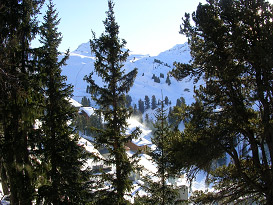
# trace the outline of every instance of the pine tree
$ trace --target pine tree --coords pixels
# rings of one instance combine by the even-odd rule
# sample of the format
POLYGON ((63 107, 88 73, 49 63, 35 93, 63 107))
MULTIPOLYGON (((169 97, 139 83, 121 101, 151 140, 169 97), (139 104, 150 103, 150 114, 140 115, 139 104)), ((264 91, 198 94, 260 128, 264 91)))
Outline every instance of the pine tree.
POLYGON ((164 101, 165 105, 168 105, 169 104, 169 100, 167 96, 166 96, 164 101))
POLYGON ((182 97, 181 97, 177 99, 176 104, 177 107, 181 107, 182 104, 185 104, 185 99, 182 97))
POLYGON ((103 174, 98 176, 102 182, 108 183, 106 184, 101 184, 102 188, 96 192, 98 194, 96 199, 98 204, 126 204, 124 197, 131 189, 132 183, 129 178, 130 173, 134 170, 134 165, 127 155, 124 144, 139 134, 138 128, 129 135, 125 133, 127 126, 128 126, 126 121, 131 115, 130 110, 126 108, 126 101, 125 96, 128 92, 133 84, 135 78, 137 74, 137 68, 126 74, 123 68, 123 64, 126 60, 128 56, 128 50, 124 51, 126 40, 120 40, 118 36, 119 32, 119 27, 116 22, 113 9, 114 5, 112 1, 108 1, 109 10, 107 12, 107 19, 104 21, 105 31, 98 39, 93 31, 93 38, 90 42, 92 52, 95 53, 96 61, 94 65, 96 74, 101 77, 104 83, 103 88, 96 84, 93 77, 94 73, 85 78, 90 84, 92 94, 97 94, 97 98, 92 95, 93 99, 99 107, 98 111, 101 112, 104 117, 105 121, 104 129, 97 129, 98 135, 94 138, 97 145, 109 149, 110 157, 104 161, 108 165, 113 165, 115 170, 114 176, 110 173, 103 172, 103 174))
POLYGON ((85 107, 90 107, 90 99, 85 96, 84 96, 81 101, 82 106, 85 107))
POLYGON ((92 106, 91 105, 91 102, 89 98, 88 97, 87 102, 88 107, 92 106))
POLYGON ((133 98, 129 95, 126 95, 126 107, 129 108, 131 107, 132 99, 133 98))
POLYGON ((35 176, 34 172, 36 168, 35 157, 31 156, 32 150, 35 144, 35 131, 33 127, 35 119, 39 116, 40 112, 39 104, 42 96, 39 93, 39 80, 37 80, 37 68, 35 63, 31 57, 34 53, 33 49, 30 49, 30 43, 37 33, 37 25, 35 19, 38 12, 38 8, 42 5, 42 0, 33 1, 31 0, 24 0, 22 1, 1 1, 0 6, 0 92, 0 133, 1 137, 0 146, 0 158, 2 169, 2 174, 7 176, 1 180, 6 180, 3 184, 8 184, 11 196, 11 204, 31 204, 35 191, 35 176))
POLYGON ((137 108, 137 106, 138 105, 134 104, 133 111, 133 115, 138 115, 139 111, 137 108))
POLYGON ((180 107, 181 105, 182 104, 180 99, 177 99, 176 104, 177 107, 180 107))
POLYGON ((206 170, 210 175, 210 179, 214 185, 216 192, 207 194, 203 199, 224 204, 235 203, 248 203, 251 199, 262 204, 273 204, 273 174, 272 170, 273 158, 273 128, 272 124, 273 116, 273 94, 272 90, 273 84, 273 51, 272 47, 273 39, 272 31, 273 5, 263 0, 251 0, 247 1, 239 0, 214 0, 198 6, 192 17, 195 25, 191 25, 190 14, 186 14, 180 31, 189 38, 189 44, 193 58, 190 64, 175 63, 176 69, 171 73, 179 80, 187 76, 193 77, 196 83, 203 76, 205 85, 195 89, 195 101, 187 110, 185 115, 189 117, 189 122, 185 125, 185 129, 178 140, 172 144, 177 147, 173 150, 176 156, 174 160, 176 165, 180 164, 183 169, 194 175, 198 169, 206 170), (227 154, 230 159, 227 164, 216 169, 209 169, 216 161, 227 154))
POLYGON ((171 124, 175 121, 174 120, 171 115, 172 115, 172 111, 173 111, 172 107, 169 107, 168 117, 168 121, 170 125, 171 124))
MULTIPOLYGON (((155 81, 153 82, 160 83, 160 78, 155 75, 156 74, 153 74, 152 79, 155 81)), ((163 77, 164 77, 164 76, 163 75, 163 77)))
POLYGON ((155 95, 152 96, 151 109, 153 110, 157 108, 157 103, 155 95))
POLYGON ((185 99, 183 97, 179 97, 181 98, 177 99, 176 106, 175 105, 172 109, 170 106, 168 117, 169 121, 169 123, 173 125, 174 128, 178 128, 179 125, 182 121, 183 123, 188 121, 188 116, 185 116, 186 111, 187 107, 186 102, 185 104, 185 99))
POLYGON ((167 75, 166 82, 168 85, 171 85, 171 83, 169 75, 167 75))
POLYGON ((147 126, 150 122, 149 116, 147 112, 145 115, 145 123, 147 126))
POLYGON ((156 76, 155 75, 154 82, 159 83, 160 83, 160 78, 156 76))
POLYGON ((143 102, 140 98, 138 102, 138 107, 139 111, 143 114, 145 110, 144 102, 143 102))
POLYGON ((78 137, 74 131, 74 128, 68 123, 75 118, 76 111, 68 101, 72 93, 72 86, 65 83, 66 77, 61 75, 61 68, 69 57, 68 50, 63 58, 59 62, 58 57, 60 54, 58 47, 61 42, 61 33, 57 32, 57 27, 60 21, 57 13, 51 0, 48 5, 48 9, 44 18, 44 22, 41 27, 41 43, 39 63, 41 69, 43 90, 45 98, 44 107, 44 115, 41 120, 42 122, 42 136, 40 149, 42 154, 40 158, 43 168, 43 178, 38 189, 39 198, 37 203, 43 201, 47 204, 58 204, 62 203, 79 204, 84 204, 85 189, 84 184, 88 179, 86 173, 82 170, 85 160, 84 152, 83 148, 77 145, 78 141, 78 137))
POLYGON ((145 96, 144 102, 145 106, 145 110, 149 109, 150 107, 150 99, 146 94, 145 96))
POLYGON ((144 178, 145 184, 142 188, 149 194, 144 197, 139 197, 135 199, 141 204, 174 204, 176 200, 177 196, 177 188, 172 185, 167 185, 167 182, 170 177, 175 177, 170 173, 169 160, 170 155, 169 152, 169 141, 173 134, 172 130, 167 121, 166 111, 164 108, 164 104, 161 100, 161 105, 156 111, 156 121, 154 124, 154 128, 155 130, 153 134, 152 142, 157 148, 147 153, 151 156, 153 162, 157 165, 157 169, 158 169, 156 173, 151 173, 144 178))

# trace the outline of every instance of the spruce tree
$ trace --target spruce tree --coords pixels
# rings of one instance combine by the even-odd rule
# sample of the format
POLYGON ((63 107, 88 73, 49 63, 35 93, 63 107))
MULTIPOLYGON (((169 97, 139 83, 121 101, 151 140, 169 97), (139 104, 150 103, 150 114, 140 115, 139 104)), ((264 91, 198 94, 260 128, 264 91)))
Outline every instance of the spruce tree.
POLYGON ((89 98, 88 97, 87 102, 88 107, 92 106, 91 105, 91 102, 89 98))
POLYGON ((143 114, 145 110, 144 103, 141 99, 139 99, 138 104, 139 111, 143 114))
POLYGON ((151 109, 153 110, 157 108, 157 104, 155 95, 152 96, 151 109))
POLYGON ((89 98, 88 98, 85 96, 84 96, 81 101, 82 106, 85 107, 90 107, 90 102, 89 98))
POLYGON ((170 87, 171 83, 170 78, 168 73, 165 83, 166 82, 170 87))
POLYGON ((169 142, 173 134, 172 128, 168 125, 166 111, 164 108, 164 104, 161 100, 161 105, 156 111, 155 118, 156 116, 156 121, 154 124, 154 128, 155 130, 153 134, 152 143, 157 147, 147 153, 151 156, 153 162, 157 165, 157 173, 151 173, 147 174, 144 178, 144 184, 143 188, 149 195, 142 197, 136 197, 137 204, 163 204, 161 205, 170 204, 174 204, 177 199, 177 188, 172 185, 167 184, 169 178, 175 176, 170 173, 169 158, 171 156, 169 152, 169 146, 170 146, 169 142))
POLYGON ((31 155, 35 142, 33 125, 35 120, 39 114, 39 107, 41 96, 39 93, 39 82, 37 79, 37 68, 34 61, 31 57, 34 53, 33 49, 30 49, 30 43, 37 33, 37 22, 34 20, 39 8, 42 4, 44 0, 38 0, 34 1, 30 0, 1 1, 0 6, 0 92, 0 133, 1 137, 0 146, 0 151, 2 172, 6 177, 1 179, 5 180, 4 184, 8 184, 11 196, 11 204, 30 204, 34 196, 35 188, 34 189, 35 176, 34 172, 36 168, 35 157, 31 155))
POLYGON ((145 97, 144 102, 145 106, 145 110, 149 109, 151 107, 150 104, 150 99, 146 94, 145 97))
POLYGON ((180 99, 178 98, 176 102, 176 107, 180 107, 181 105, 182 104, 180 99))
POLYGON ((131 107, 132 99, 133 98, 129 95, 126 95, 126 107, 129 108, 131 107))
POLYGON ((150 119, 148 113, 146 113, 145 116, 145 124, 148 125, 150 124, 150 119))
POLYGON ((166 106, 167 105, 169 104, 169 100, 167 96, 166 96, 164 100, 166 106))
POLYGON ((138 115, 139 111, 137 108, 137 106, 138 105, 134 104, 133 111, 133 115, 136 115, 134 116, 138 115))
POLYGON ((42 123, 42 136, 40 148, 41 155, 40 157, 42 168, 42 180, 39 181, 40 185, 38 189, 39 198, 37 203, 41 202, 54 205, 63 203, 78 204, 84 204, 85 189, 84 184, 88 179, 86 173, 82 169, 85 161, 83 148, 77 145, 78 141, 78 137, 75 132, 70 122, 74 119, 76 111, 68 101, 72 93, 72 86, 65 83, 66 77, 61 75, 61 68, 69 57, 68 50, 61 60, 57 60, 60 54, 58 47, 61 42, 61 33, 57 31, 57 27, 60 21, 57 13, 51 0, 48 7, 41 29, 41 46, 39 56, 39 65, 41 70, 43 91, 45 97, 44 108, 44 114, 41 119, 42 123))
POLYGON ((115 20, 114 11, 113 9, 114 5, 112 1, 108 1, 109 10, 106 12, 107 16, 105 22, 104 20, 105 32, 97 39, 93 31, 93 38, 90 42, 92 52, 95 54, 96 58, 94 65, 96 74, 101 78, 105 85, 101 86, 97 85, 93 78, 94 72, 84 78, 90 83, 90 86, 93 100, 98 104, 98 112, 102 113, 105 122, 104 129, 97 129, 97 134, 95 137, 95 142, 97 146, 107 148, 110 154, 109 158, 105 160, 105 165, 110 165, 114 167, 114 174, 103 172, 98 176, 102 186, 102 188, 96 192, 97 194, 95 203, 100 204, 123 204, 127 203, 124 197, 131 190, 132 184, 129 178, 130 173, 134 170, 134 165, 132 160, 127 156, 125 148, 125 143, 136 137, 139 132, 137 128, 133 133, 129 134, 125 133, 128 125, 126 121, 131 115, 131 109, 126 108, 126 100, 125 96, 128 92, 133 84, 135 78, 137 74, 137 68, 126 74, 123 68, 123 64, 126 60, 128 56, 128 50, 123 50, 127 41, 119 39, 119 27, 115 20), (95 93, 98 97, 94 96, 95 93))

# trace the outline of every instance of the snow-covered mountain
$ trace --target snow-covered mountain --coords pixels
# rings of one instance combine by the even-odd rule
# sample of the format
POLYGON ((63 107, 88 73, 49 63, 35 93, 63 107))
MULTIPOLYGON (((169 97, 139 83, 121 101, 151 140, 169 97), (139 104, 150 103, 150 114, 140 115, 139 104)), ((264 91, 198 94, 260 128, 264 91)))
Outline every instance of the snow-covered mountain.
MULTIPOLYGON (((179 44, 168 50, 161 53, 157 56, 141 55, 134 54, 130 55, 124 65, 124 69, 128 72, 135 68, 138 68, 138 74, 135 80, 134 84, 129 93, 132 98, 132 104, 137 104, 139 99, 144 100, 145 94, 151 99, 152 95, 155 95, 156 99, 162 99, 162 93, 164 99, 166 95, 174 106, 178 98, 184 97, 187 103, 191 103, 193 100, 193 82, 186 79, 180 82, 176 81, 173 77, 170 77, 170 86, 166 82, 167 74, 173 67, 173 61, 186 63, 190 61, 191 57, 189 48, 187 43, 183 44, 179 44), (154 75, 160 79, 160 83, 154 82, 153 75, 154 75)), ((94 69, 94 63, 95 59, 90 50, 89 43, 83 43, 74 51, 70 53, 70 57, 67 62, 67 66, 63 67, 62 74, 67 76, 67 82, 74 86, 74 99, 81 103, 82 96, 91 96, 86 91, 87 83, 83 79, 85 75, 89 75, 94 69)))
MULTIPOLYGON (((157 56, 153 56, 137 54, 131 54, 128 58, 124 65, 124 69, 128 72, 135 68, 139 70, 133 86, 128 94, 132 97, 132 105, 134 104, 138 105, 138 100, 140 99, 144 100, 145 95, 149 96, 150 100, 154 94, 157 99, 164 99, 166 95, 172 103, 170 106, 175 106, 177 99, 181 97, 185 99, 187 104, 193 103, 193 93, 194 85, 192 81, 188 79, 184 79, 183 81, 176 81, 173 77, 169 77, 171 84, 166 83, 168 72, 173 69, 173 63, 176 62, 188 63, 191 59, 190 50, 187 43, 183 44, 179 44, 161 53, 157 56), (154 81, 153 76, 160 78, 160 83, 154 81)), ((86 93, 86 88, 88 84, 82 79, 87 75, 94 71, 94 67, 95 57, 91 52, 89 43, 83 43, 74 51, 70 53, 70 57, 67 62, 67 66, 63 67, 62 74, 67 76, 67 83, 74 85, 74 99, 80 103, 83 96, 90 97, 90 94, 86 93)), ((135 119, 129 119, 128 122, 129 123, 128 132, 130 132, 138 126, 141 130, 143 134, 132 142, 138 146, 142 143, 153 146, 151 143, 152 131, 139 122, 135 119)), ((205 178, 202 173, 192 185, 192 190, 201 189, 205 190, 205 184, 204 182, 205 178)), ((151 169, 150 171, 156 168, 149 159, 147 155, 143 154, 142 153, 140 162, 143 166, 151 169)), ((85 138, 79 143, 85 145, 86 149, 91 152, 95 147, 84 139, 89 139, 88 136, 81 136, 85 138)), ((153 110, 149 109, 146 113, 148 112, 150 117, 153 118, 153 110)), ((190 186, 184 179, 180 182, 185 185, 190 186)), ((102 83, 100 78, 95 79, 98 84, 102 83)), ((92 160, 90 160, 88 166, 94 166, 92 160)), ((90 108, 92 113, 94 108, 90 108)), ((84 110, 88 108, 80 108, 84 110)), ((139 188, 137 185, 135 188, 139 188)))

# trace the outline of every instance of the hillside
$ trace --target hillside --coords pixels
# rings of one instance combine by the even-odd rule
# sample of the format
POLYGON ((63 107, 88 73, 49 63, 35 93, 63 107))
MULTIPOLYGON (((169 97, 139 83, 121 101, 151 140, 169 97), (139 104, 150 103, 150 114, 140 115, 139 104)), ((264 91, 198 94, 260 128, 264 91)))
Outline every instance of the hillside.
MULTIPOLYGON (((157 172, 157 165, 152 161, 150 156, 145 153, 141 153, 139 156, 139 160, 138 165, 143 167, 142 171, 138 173, 139 177, 134 178, 133 184, 134 184, 133 188, 130 193, 131 197, 127 196, 129 201, 133 202, 136 193, 141 194, 139 195, 148 194, 139 186, 144 183, 142 177, 157 172)), ((138 146, 143 146, 148 145, 151 149, 155 149, 155 145, 151 144, 152 131, 139 122, 135 118, 130 118, 128 121, 129 126, 126 132, 130 133, 136 128, 134 127, 139 127, 142 132, 138 139, 134 139, 132 142, 138 146)), ((205 177, 203 173, 200 173, 194 181, 190 184, 185 175, 183 174, 179 177, 167 179, 167 183, 172 183, 179 187, 185 185, 190 188, 188 193, 190 196, 192 191, 201 190, 206 190, 207 188, 205 181, 205 177)), ((102 159, 107 156, 97 150, 94 146, 92 142, 93 138, 92 137, 83 135, 83 133, 80 133, 81 136, 79 141, 79 145, 83 146, 88 152, 92 153, 97 156, 98 156, 102 159)), ((103 166, 103 161, 95 161, 92 159, 88 159, 86 164, 86 168, 93 168, 97 166, 103 166)), ((131 154, 135 154, 135 151, 131 150, 127 150, 128 157, 133 155, 131 154)), ((114 166, 111 166, 113 173, 115 170, 114 166)), ((132 176, 137 176, 136 174, 132 176)))
MULTIPOLYGON (((173 77, 170 77, 170 86, 166 82, 167 74, 173 67, 173 63, 174 61, 186 63, 191 59, 188 45, 186 44, 179 44, 168 50, 161 53, 157 56, 141 55, 133 54, 129 56, 124 66, 125 71, 129 71, 135 68, 138 68, 138 74, 135 80, 134 84, 129 93, 132 98, 132 105, 137 104, 139 99, 144 100, 145 94, 151 99, 152 95, 155 95, 156 99, 161 99, 163 94, 163 98, 167 96, 174 106, 178 98, 183 97, 185 98, 187 105, 193 101, 193 88, 194 86, 192 82, 186 79, 180 82, 176 81, 173 77), (154 82, 153 75, 154 75, 160 79, 160 83, 154 82)), ((93 66, 95 59, 90 50, 89 43, 83 43, 74 51, 70 53, 70 57, 66 64, 68 65, 63 68, 62 74, 67 76, 67 82, 74 86, 74 99, 80 102, 82 97, 84 96, 91 97, 86 91, 87 84, 83 79, 85 75, 87 75, 94 70, 94 66, 93 66)), ((99 77, 96 81, 99 82, 99 77)))
MULTIPOLYGON (((144 100, 145 95, 149 96, 151 100, 152 95, 156 95, 156 99, 161 99, 163 93, 163 99, 167 96, 172 103, 170 106, 175 106, 177 98, 184 97, 188 105, 193 101, 193 89, 194 85, 193 82, 187 79, 179 82, 172 77, 170 77, 170 84, 166 83, 166 79, 169 71, 173 68, 173 61, 186 63, 190 61, 191 57, 189 48, 187 43, 177 45, 172 48, 161 53, 157 56, 131 54, 128 58, 123 68, 128 72, 135 68, 138 68, 138 74, 135 80, 134 84, 129 93, 132 98, 132 104, 138 104, 138 100, 140 99, 144 100), (159 84, 152 79, 153 75, 161 79, 159 84)), ((83 80, 84 76, 87 75, 94 70, 94 65, 95 57, 91 54, 89 43, 83 43, 74 51, 70 53, 70 57, 66 64, 68 65, 63 68, 62 74, 67 76, 67 82, 74 86, 74 99, 80 103, 83 96, 90 97, 90 94, 86 93, 86 88, 88 84, 83 80)), ((136 145, 140 145, 143 143, 152 146, 151 141, 151 130, 134 119, 129 119, 129 124, 128 131, 135 128, 137 126, 141 128, 142 134, 139 138, 133 141, 136 145)), ((192 183, 192 190, 201 189, 205 190, 205 184, 204 182, 205 178, 203 174, 199 174, 197 180, 192 183)), ((145 155, 141 155, 141 161, 145 167, 153 168, 150 160, 147 160, 145 155)), ((153 111, 150 109, 144 113, 148 112, 150 117, 153 118, 153 111)), ((182 183, 183 184, 189 185, 185 178, 182 183)), ((83 137, 87 139, 90 137, 81 134, 83 137)), ((102 83, 98 77, 97 79, 97 83, 102 83)))

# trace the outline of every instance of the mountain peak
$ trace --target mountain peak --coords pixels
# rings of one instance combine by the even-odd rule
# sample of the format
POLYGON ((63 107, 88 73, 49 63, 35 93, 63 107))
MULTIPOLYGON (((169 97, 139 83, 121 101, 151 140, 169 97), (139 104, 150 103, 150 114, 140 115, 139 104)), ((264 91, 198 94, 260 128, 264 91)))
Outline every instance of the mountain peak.
POLYGON ((91 56, 91 52, 90 43, 88 42, 86 43, 84 43, 80 44, 76 50, 71 53, 73 53, 81 55, 90 56, 91 56))
MULTIPOLYGON (((178 44, 156 56, 136 54, 131 52, 125 63, 124 61, 124 69, 128 72, 136 68, 138 69, 138 74, 135 79, 134 85, 128 94, 132 97, 132 103, 137 105, 139 100, 140 99, 144 100, 145 94, 151 98, 154 94, 157 100, 162 98, 162 90, 164 95, 168 97, 171 102, 175 105, 176 100, 181 97, 184 97, 187 103, 191 103, 193 100, 193 93, 194 87, 193 83, 189 80, 178 81, 170 75, 169 78, 170 84, 166 83, 169 71, 173 68, 173 62, 189 63, 191 59, 190 50, 188 44, 184 43, 185 44, 178 44), (154 75, 158 80, 155 81, 154 75)), ((67 64, 63 69, 62 73, 67 76, 67 82, 74 86, 74 98, 80 102, 83 96, 90 96, 86 92, 87 82, 83 80, 85 76, 90 74, 94 69, 94 54, 91 53, 90 44, 88 42, 80 45, 76 50, 72 52, 67 64)), ((94 75, 94 80, 99 83, 102 83, 101 79, 94 75)))
MULTIPOLYGON (((161 52, 158 56, 154 56, 152 57, 162 60, 160 59, 164 59, 166 63, 170 63, 171 64, 176 61, 180 62, 181 61, 185 62, 189 62, 190 59, 188 54, 190 51, 188 44, 189 43, 186 43, 182 44, 178 44, 174 46, 168 50, 161 52)), ((72 52, 74 54, 75 54, 88 57, 93 57, 90 46, 90 42, 86 42, 79 45, 77 49, 72 52)), ((134 58, 136 59, 140 59, 146 57, 150 57, 150 55, 148 54, 138 54, 130 51, 129 61, 130 60, 134 58)))
POLYGON ((187 42, 183 44, 178 44, 174 46, 168 50, 165 51, 160 53, 156 58, 162 60, 164 59, 164 63, 165 62, 171 65, 175 62, 180 62, 187 63, 191 60, 191 56, 189 55, 190 51, 190 49, 188 44, 187 42))

